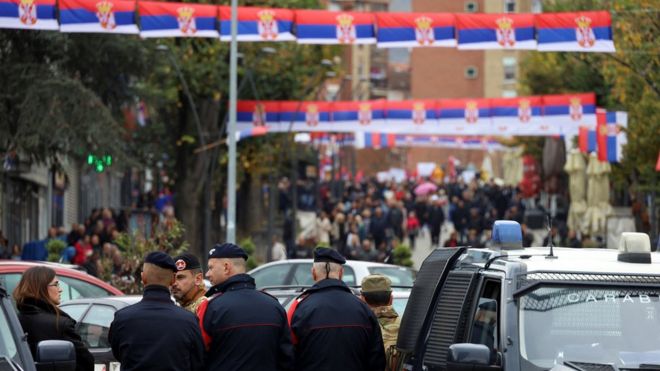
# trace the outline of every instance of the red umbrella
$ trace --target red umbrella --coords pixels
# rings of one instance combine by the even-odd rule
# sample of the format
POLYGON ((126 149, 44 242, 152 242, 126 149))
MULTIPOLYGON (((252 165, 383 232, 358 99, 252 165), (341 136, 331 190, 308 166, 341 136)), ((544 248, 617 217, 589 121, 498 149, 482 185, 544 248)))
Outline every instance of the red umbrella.
POLYGON ((424 182, 416 187, 414 191, 415 194, 419 196, 423 196, 433 192, 437 191, 437 186, 434 184, 430 182, 424 182))
POLYGON ((660 171, 660 151, 658 157, 658 158, 656 166, 656 171, 660 171))

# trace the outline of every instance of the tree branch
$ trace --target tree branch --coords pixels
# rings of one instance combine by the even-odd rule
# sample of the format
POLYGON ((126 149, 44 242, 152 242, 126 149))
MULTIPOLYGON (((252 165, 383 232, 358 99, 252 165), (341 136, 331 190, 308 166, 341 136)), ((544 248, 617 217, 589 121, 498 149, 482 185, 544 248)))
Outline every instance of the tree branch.
POLYGON ((627 68, 632 72, 641 78, 656 94, 660 96, 660 88, 656 85, 654 81, 649 78, 646 74, 642 73, 629 63, 619 58, 614 55, 606 53, 605 56, 609 58, 627 68))

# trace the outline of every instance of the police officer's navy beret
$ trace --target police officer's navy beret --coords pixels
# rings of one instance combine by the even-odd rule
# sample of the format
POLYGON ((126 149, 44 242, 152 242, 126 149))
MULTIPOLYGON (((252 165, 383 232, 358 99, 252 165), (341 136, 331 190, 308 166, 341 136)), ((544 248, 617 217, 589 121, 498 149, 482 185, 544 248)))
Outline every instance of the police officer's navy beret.
POLYGON ((177 268, 173 259, 167 254, 163 252, 159 251, 154 251, 147 254, 144 260, 145 263, 149 263, 157 266, 161 268, 171 270, 176 273, 177 268))
POLYGON ((314 251, 314 262, 329 262, 336 263, 342 265, 346 263, 346 259, 338 252, 332 248, 322 247, 317 247, 314 251))
POLYGON ((196 269, 202 268, 199 260, 194 254, 188 253, 184 253, 174 258, 175 264, 178 271, 196 269))
POLYGON ((247 253, 240 247, 232 243, 224 243, 220 244, 216 244, 209 252, 208 258, 242 258, 245 260, 249 259, 247 253))

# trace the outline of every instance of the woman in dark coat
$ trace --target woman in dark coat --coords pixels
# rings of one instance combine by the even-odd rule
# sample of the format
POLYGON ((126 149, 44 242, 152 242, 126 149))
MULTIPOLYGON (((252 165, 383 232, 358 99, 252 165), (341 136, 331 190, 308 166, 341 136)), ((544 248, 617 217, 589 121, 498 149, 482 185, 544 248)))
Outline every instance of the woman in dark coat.
POLYGON ((19 319, 24 330, 27 334, 27 340, 33 356, 35 356, 38 342, 45 340, 64 340, 73 342, 76 353, 76 371, 92 371, 94 367, 94 358, 75 331, 75 321, 58 307, 62 290, 59 285, 59 281, 53 269, 47 267, 39 266, 25 271, 13 294, 19 313, 19 319))

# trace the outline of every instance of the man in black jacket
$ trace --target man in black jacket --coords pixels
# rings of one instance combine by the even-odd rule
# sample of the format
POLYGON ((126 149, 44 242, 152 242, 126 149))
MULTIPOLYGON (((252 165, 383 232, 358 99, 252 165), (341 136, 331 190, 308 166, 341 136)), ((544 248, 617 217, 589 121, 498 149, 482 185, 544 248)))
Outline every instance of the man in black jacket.
POLYGON ((207 293, 208 300, 202 303, 198 310, 206 351, 206 364, 207 370, 231 371, 236 370, 246 371, 255 370, 291 370, 293 366, 293 350, 285 310, 274 297, 255 289, 254 279, 246 273, 246 265, 247 255, 243 249, 234 244, 226 243, 217 245, 209 251, 208 270, 206 276, 214 286, 207 293))
POLYGON ((354 295, 341 279, 345 260, 337 251, 329 248, 317 248, 314 253, 314 264, 312 268, 312 274, 316 284, 302 294, 290 307, 288 314, 293 340, 296 347, 296 370, 340 370, 344 371, 355 370, 384 370, 385 366, 384 346, 379 323, 371 309, 354 295))
POLYGON ((170 296, 169 286, 174 283, 174 273, 177 269, 174 260, 164 252, 152 252, 146 256, 142 274, 142 281, 145 287, 142 301, 117 311, 108 335, 114 357, 120 362, 122 371, 141 370, 175 370, 188 371, 203 370, 203 345, 200 330, 195 315, 175 305, 170 296))

